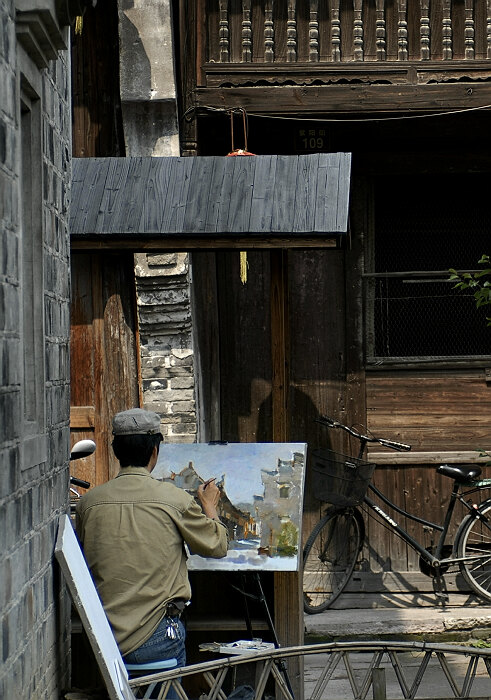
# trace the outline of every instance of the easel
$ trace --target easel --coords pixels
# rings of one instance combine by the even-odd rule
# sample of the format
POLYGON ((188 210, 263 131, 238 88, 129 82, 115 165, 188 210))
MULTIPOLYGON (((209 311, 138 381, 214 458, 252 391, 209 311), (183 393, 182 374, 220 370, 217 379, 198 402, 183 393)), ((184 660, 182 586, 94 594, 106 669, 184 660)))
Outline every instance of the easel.
MULTIPOLYGON (((259 572, 253 572, 252 576, 256 584, 258 593, 256 594, 245 591, 246 575, 243 571, 241 575, 243 585, 242 589, 230 583, 232 587, 243 595, 244 605, 244 615, 247 631, 251 640, 253 639, 253 632, 251 618, 248 605, 248 598, 258 601, 261 605, 264 611, 269 630, 271 634, 275 648, 280 648, 280 645, 269 608, 268 602, 265 596, 259 572)), ((288 690, 294 698, 294 694, 289 677, 285 661, 280 658, 277 663, 284 677, 288 690)))

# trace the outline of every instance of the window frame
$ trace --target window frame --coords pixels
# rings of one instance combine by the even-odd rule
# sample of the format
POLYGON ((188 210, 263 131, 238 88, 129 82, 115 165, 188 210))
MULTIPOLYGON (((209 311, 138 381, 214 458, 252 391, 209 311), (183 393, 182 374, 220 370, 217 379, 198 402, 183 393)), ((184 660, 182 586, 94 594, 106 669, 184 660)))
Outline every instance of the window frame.
POLYGON ((43 133, 42 78, 38 69, 22 47, 17 42, 18 88, 18 120, 20 135, 18 163, 19 181, 20 268, 21 290, 21 322, 22 372, 21 393, 23 425, 22 436, 22 456, 21 463, 23 471, 47 461, 46 410, 45 327, 44 322, 44 234, 43 211, 43 133))

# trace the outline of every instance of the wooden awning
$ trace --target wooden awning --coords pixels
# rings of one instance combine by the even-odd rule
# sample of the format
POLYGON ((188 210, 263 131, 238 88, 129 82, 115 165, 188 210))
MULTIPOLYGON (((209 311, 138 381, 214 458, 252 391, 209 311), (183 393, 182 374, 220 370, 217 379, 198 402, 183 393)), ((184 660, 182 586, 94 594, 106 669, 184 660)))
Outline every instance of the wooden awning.
POLYGON ((254 247, 276 245, 335 245, 338 238, 347 232, 351 159, 349 153, 321 153, 308 155, 284 156, 244 156, 93 158, 73 159, 73 168, 70 225, 72 248, 117 248, 147 249, 151 248, 254 247))

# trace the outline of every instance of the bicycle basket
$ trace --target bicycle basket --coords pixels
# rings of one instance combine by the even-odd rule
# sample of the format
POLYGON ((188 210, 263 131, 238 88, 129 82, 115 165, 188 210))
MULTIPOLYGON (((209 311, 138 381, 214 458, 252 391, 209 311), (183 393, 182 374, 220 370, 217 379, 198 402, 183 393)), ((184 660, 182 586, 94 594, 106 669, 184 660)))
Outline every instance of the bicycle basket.
POLYGON ((365 495, 374 470, 376 465, 362 460, 337 453, 329 449, 319 449, 312 452, 312 485, 316 497, 331 504, 344 507, 356 505, 362 502, 365 495))

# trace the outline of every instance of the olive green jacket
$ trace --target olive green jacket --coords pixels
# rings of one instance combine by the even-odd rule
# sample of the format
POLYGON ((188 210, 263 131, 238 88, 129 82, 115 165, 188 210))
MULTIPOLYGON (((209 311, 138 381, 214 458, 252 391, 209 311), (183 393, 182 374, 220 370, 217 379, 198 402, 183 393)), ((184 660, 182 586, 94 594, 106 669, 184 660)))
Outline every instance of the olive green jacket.
POLYGON ((215 558, 225 557, 227 550, 227 530, 223 524, 205 516, 195 499, 185 491, 170 484, 153 479, 146 468, 127 467, 122 469, 116 478, 87 492, 77 504, 77 532, 87 561, 118 645, 123 656, 138 648, 152 635, 164 615, 167 603, 174 598, 189 600, 191 595, 183 543, 187 544, 192 553, 215 558))

